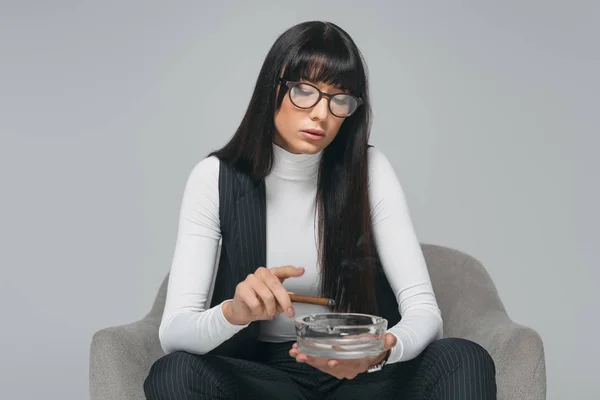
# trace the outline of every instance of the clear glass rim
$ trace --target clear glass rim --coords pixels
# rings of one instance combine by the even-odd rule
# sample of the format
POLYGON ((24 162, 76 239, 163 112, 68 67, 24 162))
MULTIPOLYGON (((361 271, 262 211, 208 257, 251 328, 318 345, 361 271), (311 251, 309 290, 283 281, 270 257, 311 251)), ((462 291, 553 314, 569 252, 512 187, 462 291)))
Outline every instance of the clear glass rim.
POLYGON ((304 321, 305 318, 312 316, 316 317, 323 316, 332 316, 330 317, 339 316, 345 316, 350 317, 354 316, 359 317, 365 317, 377 320, 377 322, 367 324, 353 325, 336 325, 336 329, 350 329, 372 327, 383 326, 381 325, 387 324, 387 320, 385 318, 378 316, 369 314, 357 313, 311 313, 311 314, 300 316, 295 318, 295 322, 301 324, 308 326, 312 326, 323 325, 322 321, 304 321))

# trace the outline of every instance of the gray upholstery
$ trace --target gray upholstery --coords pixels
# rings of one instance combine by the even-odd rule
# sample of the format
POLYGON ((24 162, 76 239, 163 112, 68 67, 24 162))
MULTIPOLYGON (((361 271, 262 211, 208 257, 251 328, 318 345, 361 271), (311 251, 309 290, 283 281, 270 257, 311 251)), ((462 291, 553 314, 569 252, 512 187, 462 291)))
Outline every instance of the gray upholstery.
MULTIPOLYGON (((423 243, 422 247, 431 276, 434 288, 443 316, 445 337, 461 337, 477 342, 489 351, 496 363, 499 399, 516 399, 539 400, 546 398, 546 380, 545 357, 542 340, 536 331, 528 327, 517 324, 509 318, 493 283, 483 266, 471 256, 450 248, 423 243)), ((163 354, 158 339, 158 330, 164 305, 168 275, 163 282, 150 312, 141 320, 128 325, 105 328, 95 333, 91 343, 90 366, 90 392, 92 400, 125 400, 144 399, 142 384, 153 362, 163 354)))

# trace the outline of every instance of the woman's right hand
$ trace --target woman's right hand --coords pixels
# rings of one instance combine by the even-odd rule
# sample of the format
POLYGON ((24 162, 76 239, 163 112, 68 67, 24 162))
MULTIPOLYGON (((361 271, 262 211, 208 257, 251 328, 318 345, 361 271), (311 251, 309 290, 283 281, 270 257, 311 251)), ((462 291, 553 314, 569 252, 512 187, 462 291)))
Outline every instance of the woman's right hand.
POLYGON ((245 325, 258 320, 270 320, 283 311, 290 318, 294 316, 294 309, 288 293, 281 283, 286 279, 292 277, 300 277, 304 272, 304 268, 291 266, 281 266, 270 268, 259 267, 253 274, 249 274, 244 281, 240 282, 236 287, 234 298, 224 303, 222 311, 225 317, 232 325, 245 325))

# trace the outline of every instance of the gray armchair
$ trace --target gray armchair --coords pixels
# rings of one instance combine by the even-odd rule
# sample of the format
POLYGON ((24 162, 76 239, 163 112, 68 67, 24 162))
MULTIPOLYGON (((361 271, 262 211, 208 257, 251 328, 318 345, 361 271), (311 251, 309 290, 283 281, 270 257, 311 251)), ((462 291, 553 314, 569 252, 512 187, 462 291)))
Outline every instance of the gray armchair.
MULTIPOLYGON (((466 338, 478 343, 488 350, 495 361, 497 372, 498 398, 504 400, 514 399, 541 400, 546 398, 546 380, 545 355, 542 340, 535 330, 515 323, 509 318, 493 283, 483 266, 471 256, 450 248, 427 244, 422 244, 423 250, 444 321, 444 336, 466 338)), ((105 328, 95 333, 92 339, 90 358, 90 392, 92 400, 130 400, 145 399, 142 384, 153 362, 164 354, 159 344, 158 331, 165 300, 168 275, 161 286, 150 312, 141 320, 127 325, 105 328)))

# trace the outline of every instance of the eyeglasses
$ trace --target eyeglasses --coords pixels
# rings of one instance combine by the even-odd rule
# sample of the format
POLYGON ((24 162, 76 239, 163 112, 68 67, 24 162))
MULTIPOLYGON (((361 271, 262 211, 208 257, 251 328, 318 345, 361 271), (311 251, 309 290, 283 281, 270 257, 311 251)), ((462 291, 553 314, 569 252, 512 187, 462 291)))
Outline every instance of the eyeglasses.
POLYGON ((280 77, 280 81, 289 88, 289 97, 291 101, 297 108, 308 109, 313 107, 324 97, 328 99, 328 108, 333 115, 340 118, 350 117, 364 101, 360 98, 346 93, 326 94, 313 85, 308 83, 300 82, 292 82, 280 77))

